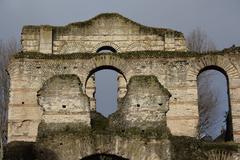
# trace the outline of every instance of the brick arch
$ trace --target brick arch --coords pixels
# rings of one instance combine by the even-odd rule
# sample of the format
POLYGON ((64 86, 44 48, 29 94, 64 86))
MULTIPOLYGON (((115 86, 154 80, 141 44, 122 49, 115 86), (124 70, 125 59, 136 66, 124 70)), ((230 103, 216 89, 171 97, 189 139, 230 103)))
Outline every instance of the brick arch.
POLYGON ((151 50, 151 47, 149 43, 141 41, 137 41, 139 42, 134 42, 129 45, 126 50, 127 52, 130 51, 138 51, 151 50))
POLYGON ((223 69, 226 73, 229 79, 234 79, 239 78, 239 73, 235 65, 227 58, 222 56, 216 55, 208 55, 200 58, 196 58, 190 61, 190 64, 187 76, 187 80, 197 80, 197 77, 200 72, 200 71, 209 66, 216 66, 223 69))
MULTIPOLYGON (((231 94, 230 96, 231 89, 233 86, 232 80, 240 78, 239 77, 239 73, 236 67, 230 60, 228 57, 226 57, 219 55, 208 55, 206 56, 205 56, 191 60, 189 67, 187 78, 187 80, 193 80, 197 82, 197 81, 198 75, 207 70, 212 69, 218 71, 224 75, 226 79, 227 83, 227 88, 229 108, 229 114, 227 118, 227 124, 226 122, 227 127, 226 134, 227 134, 225 138, 226 141, 233 140, 233 125, 232 120, 231 94)), ((196 82, 196 85, 197 87, 197 83, 196 82)), ((199 89, 197 88, 196 88, 197 90, 199 89)))
POLYGON ((95 45, 91 52, 94 53, 96 53, 98 49, 104 46, 108 46, 114 48, 115 49, 117 53, 121 52, 121 51, 120 47, 116 44, 112 42, 109 41, 106 41, 98 43, 96 46, 95 45))
POLYGON ((92 58, 89 63, 91 64, 88 66, 91 66, 88 70, 89 73, 91 69, 97 68, 103 66, 112 66, 116 68, 117 68, 123 72, 125 72, 127 68, 127 64, 125 60, 124 59, 119 57, 120 56, 109 54, 101 54, 103 55, 99 55, 92 58))
POLYGON ((59 52, 61 54, 77 53, 79 52, 80 53, 86 52, 85 45, 84 47, 84 42, 65 42, 65 43, 62 47, 59 52))
POLYGON ((91 75, 97 71, 104 69, 111 69, 116 71, 121 74, 125 78, 126 82, 128 81, 126 77, 126 73, 128 69, 128 66, 125 60, 121 58, 116 55, 110 54, 103 54, 96 56, 92 58, 89 62, 90 66, 86 71, 86 73, 89 75, 85 77, 84 82, 84 86, 86 86, 87 81, 91 75))

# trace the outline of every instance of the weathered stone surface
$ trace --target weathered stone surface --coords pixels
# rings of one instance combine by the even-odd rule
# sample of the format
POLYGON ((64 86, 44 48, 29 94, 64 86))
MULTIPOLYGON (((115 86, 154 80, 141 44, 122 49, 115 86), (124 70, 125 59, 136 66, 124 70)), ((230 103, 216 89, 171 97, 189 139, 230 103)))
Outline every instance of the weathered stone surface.
POLYGON ((87 96, 83 94, 81 86, 82 85, 78 77, 74 75, 57 76, 53 77, 44 83, 43 87, 39 90, 37 95, 38 97, 38 102, 41 107, 43 111, 43 115, 42 120, 48 123, 67 123, 65 122, 72 123, 82 123, 86 125, 90 125, 90 113, 89 100, 87 96))
MULTIPOLYGON (((16 56, 11 61, 9 68, 10 78, 11 78, 9 114, 12 118, 9 119, 11 122, 14 118, 11 107, 40 107, 37 103, 37 92, 42 88, 44 83, 52 77, 60 75, 76 75, 83 84, 80 88, 83 90, 83 94, 87 93, 91 101, 95 102, 94 97, 90 97, 87 84, 88 77, 96 68, 104 66, 111 66, 111 69, 115 69, 125 77, 119 82, 119 86, 123 86, 123 96, 127 90, 125 86, 127 81, 128 84, 131 77, 137 75, 155 75, 163 86, 168 89, 172 96, 169 102, 169 107, 170 109, 167 115, 167 124, 173 135, 188 135, 194 137, 197 135, 198 115, 197 90, 196 81, 199 71, 207 66, 215 65, 224 69, 228 75, 229 81, 230 98, 232 106, 232 114, 234 118, 233 123, 233 129, 236 136, 239 131, 239 124, 236 122, 239 121, 238 107, 240 104, 240 100, 237 95, 239 89, 237 83, 239 82, 237 64, 232 65, 229 56, 238 58, 239 54, 228 53, 228 52, 205 55, 190 55, 191 53, 157 52, 147 52, 117 54, 115 55, 111 54, 97 55, 81 54, 81 53, 69 55, 63 61, 61 55, 49 56, 35 53, 33 54, 22 53, 16 56), (24 81, 19 82, 23 79, 24 81)), ((64 99, 60 99, 57 106, 63 106, 59 103, 64 99)), ((35 117, 41 117, 41 112, 40 114, 35 117)), ((94 90, 94 83, 92 83, 93 88, 94 90)), ((91 110, 95 110, 94 106, 91 110)), ((42 117, 38 120, 41 121, 42 117)))
POLYGON ((172 137, 168 140, 162 139, 140 138, 139 135, 133 135, 126 137, 117 135, 99 134, 92 134, 89 132, 84 133, 82 132, 75 133, 55 132, 55 134, 45 135, 44 137, 38 138, 37 142, 33 143, 19 142, 12 142, 7 145, 4 152, 4 160, 14 160, 18 159, 25 160, 34 160, 32 159, 41 160, 77 160, 75 159, 87 160, 91 158, 96 159, 95 155, 102 155, 102 157, 106 157, 110 156, 112 158, 122 160, 128 159, 129 160, 185 160, 203 160, 220 159, 224 158, 232 160, 239 160, 239 145, 235 144, 217 143, 208 143, 197 140, 193 138, 183 137, 172 137))
POLYGON ((110 120, 111 124, 114 128, 118 127, 123 128, 135 127, 144 129, 147 128, 157 128, 161 126, 166 128, 166 113, 168 110, 168 101, 171 96, 167 89, 164 88, 158 81, 157 77, 153 76, 133 76, 130 80, 127 88, 127 92, 124 98, 119 101, 118 108, 119 110, 112 115, 111 114, 110 120))
POLYGON ((156 50, 179 51, 187 51, 184 38, 182 33, 170 29, 166 29, 147 27, 132 21, 118 14, 114 13, 107 13, 105 14, 101 14, 85 22, 73 23, 63 27, 45 26, 24 26, 22 33, 22 43, 24 51, 28 51, 41 52, 47 54, 67 54, 77 52, 82 52, 95 53, 100 47, 105 46, 110 46, 114 48, 117 52, 136 51, 143 50, 156 50), (37 48, 38 44, 40 45, 39 49, 37 48), (34 41, 34 43, 30 41, 30 40, 34 41))
POLYGON ((8 70, 10 80, 8 118, 2 117, 4 132, 8 121, 8 142, 15 141, 36 141, 40 131, 39 125, 46 124, 46 133, 54 132, 53 139, 46 137, 39 141, 38 145, 50 147, 46 150, 61 157, 60 159, 79 159, 92 154, 107 153, 130 159, 169 159, 169 129, 172 135, 198 137, 198 122, 199 118, 198 109, 197 76, 203 70, 210 67, 216 67, 226 74, 229 84, 229 98, 231 106, 234 142, 240 142, 240 114, 239 110, 240 100, 238 93, 240 89, 240 63, 240 48, 234 48, 210 53, 202 54, 187 52, 183 34, 174 30, 148 27, 139 24, 117 14, 102 14, 88 21, 70 24, 64 27, 42 26, 25 26, 22 31, 22 51, 11 58, 8 70), (118 110, 108 119, 91 114, 96 110, 94 94, 95 90, 94 73, 102 69, 111 69, 118 72, 118 101, 118 110), (145 135, 139 139, 116 136, 119 131, 128 137, 131 133, 145 135), (113 132, 112 134, 95 134, 97 125, 105 133, 105 129, 113 132), (111 54, 93 54, 105 49, 115 52, 111 54), (81 128, 77 129, 70 126, 82 125, 88 128, 81 128), (57 134, 58 130, 68 132, 65 134, 57 134), (74 134, 68 134, 70 130, 74 128, 74 134), (83 137, 76 133, 87 133, 83 137), (73 156, 69 158, 70 152, 74 152, 73 156), (60 145, 62 139, 66 145, 60 145), (100 119, 97 123, 93 117, 100 119), (149 134, 153 139, 149 140, 149 134), (83 151, 79 148, 85 148, 83 151))

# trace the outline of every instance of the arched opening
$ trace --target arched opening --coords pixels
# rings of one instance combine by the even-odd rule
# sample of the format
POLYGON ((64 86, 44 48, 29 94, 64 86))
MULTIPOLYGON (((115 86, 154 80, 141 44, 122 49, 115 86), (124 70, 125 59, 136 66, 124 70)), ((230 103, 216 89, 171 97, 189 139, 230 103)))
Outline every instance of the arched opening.
POLYGON ((98 48, 96 52, 99 53, 115 53, 118 51, 116 49, 110 46, 103 46, 99 48, 98 48))
POLYGON ((110 154, 95 154, 88 156, 81 159, 82 160, 129 160, 127 159, 116 155, 110 154))
MULTIPOLYGON (((85 89, 86 87, 86 93, 90 98, 90 106, 92 111, 96 111, 107 117, 109 115, 117 110, 117 99, 124 96, 125 95, 126 87, 126 79, 121 71, 117 68, 113 66, 112 66, 104 65, 106 66, 101 66, 96 68, 91 71, 90 71, 89 75, 85 84, 86 84, 85 89)), ((110 46, 102 46, 95 51, 100 54, 109 53, 116 53, 117 51, 116 49, 110 46)))
POLYGON ((87 94, 90 98, 92 95, 93 101, 97 102, 96 103, 96 105, 95 109, 92 105, 91 111, 96 111, 107 117, 109 115, 117 110, 117 100, 125 95, 126 91, 126 79, 122 71, 117 68, 113 66, 112 66, 104 65, 106 66, 101 66, 96 68, 91 71, 90 72, 86 82, 86 90, 92 88, 92 91, 88 92, 90 91, 88 90, 87 94), (91 87, 90 87, 89 82, 91 85, 95 85, 95 87, 91 87), (94 83, 92 83, 92 79, 94 76, 94 83), (120 75, 122 76, 117 76, 120 75))
POLYGON ((216 66, 209 66, 202 69, 199 73, 197 77, 198 96, 199 116, 199 138, 208 141, 228 141, 233 140, 232 126, 231 107, 229 93, 229 85, 228 76, 225 71, 221 68, 216 66))

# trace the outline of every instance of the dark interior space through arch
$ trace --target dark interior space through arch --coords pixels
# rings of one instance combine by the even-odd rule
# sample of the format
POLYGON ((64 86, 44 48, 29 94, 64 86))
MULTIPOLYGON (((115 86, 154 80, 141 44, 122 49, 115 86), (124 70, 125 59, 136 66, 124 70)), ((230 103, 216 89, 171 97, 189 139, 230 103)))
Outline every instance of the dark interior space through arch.
POLYGON ((82 160, 130 160, 116 155, 110 154, 94 154, 89 156, 88 156, 81 159, 82 160))

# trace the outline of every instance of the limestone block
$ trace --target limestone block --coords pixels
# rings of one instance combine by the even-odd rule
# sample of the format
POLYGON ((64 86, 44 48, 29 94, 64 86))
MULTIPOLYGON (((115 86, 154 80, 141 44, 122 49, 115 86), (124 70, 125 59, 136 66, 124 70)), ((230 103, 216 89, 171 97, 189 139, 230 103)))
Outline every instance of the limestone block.
POLYGON ((230 89, 230 96, 231 100, 236 102, 240 102, 240 98, 239 94, 240 92, 240 88, 234 88, 230 89))
POLYGON ((165 49, 175 49, 175 44, 173 43, 165 43, 164 47, 165 45, 165 49))
POLYGON ((180 118, 182 117, 177 118, 176 116, 176 119, 171 119, 167 117, 167 125, 170 130, 171 134, 175 135, 176 136, 185 136, 196 137, 197 135, 197 131, 198 119, 184 119, 184 117, 180 118))
POLYGON ((233 127, 233 131, 236 132, 234 131, 240 132, 240 116, 236 117, 234 115, 232 119, 233 127))
POLYGON ((38 46, 39 45, 39 41, 37 40, 24 40, 23 42, 22 40, 22 45, 27 46, 38 46))
POLYGON ((176 116, 198 116, 198 106, 193 104, 188 103, 188 104, 186 103, 185 105, 184 103, 178 104, 177 103, 173 104, 170 103, 169 106, 169 110, 167 114, 167 117, 176 116))
POLYGON ((22 33, 21 38, 24 42, 26 40, 30 40, 39 41, 39 37, 40 37, 39 33, 37 34, 23 34, 22 33))
POLYGON ((38 104, 36 103, 37 97, 36 90, 34 93, 34 90, 29 90, 22 88, 23 89, 19 89, 18 91, 13 89, 12 91, 11 89, 10 97, 11 99, 10 104, 14 104, 18 105, 23 104, 38 104))
POLYGON ((38 52, 39 51, 39 47, 37 46, 22 46, 22 51, 27 52, 38 52))
POLYGON ((45 123, 79 123, 83 124, 87 126, 90 126, 90 112, 82 112, 84 113, 72 114, 49 114, 47 113, 43 115, 43 119, 45 123))
POLYGON ((21 106, 10 106, 12 105, 9 106, 8 117, 9 121, 14 121, 27 120, 25 119, 32 120, 40 120, 42 115, 42 111, 40 107, 41 106, 27 106, 27 107, 23 105, 21 106))
POLYGON ((154 50, 164 50, 164 46, 160 45, 158 46, 151 46, 151 49, 154 50))
POLYGON ((15 140, 19 140, 20 139, 26 141, 30 141, 36 139, 38 126, 39 125, 39 121, 23 120, 21 121, 13 121, 8 123, 8 142, 14 141, 15 140), (19 139, 18 138, 19 136, 19 139), (36 138, 33 138, 34 137, 36 138))
POLYGON ((239 116, 240 118, 240 101, 238 102, 231 103, 231 110, 233 118, 235 115, 236 117, 239 116))
POLYGON ((168 110, 168 102, 170 94, 158 81, 158 79, 154 76, 135 76, 131 78, 129 83, 127 87, 127 91, 126 95, 123 99, 119 100, 119 110, 110 117, 111 121, 113 126, 121 128, 122 127, 126 128, 130 127, 136 127, 143 128, 154 127, 156 128, 160 126, 164 126, 166 122, 166 113, 168 110))
POLYGON ((229 88, 231 89, 229 90, 234 89, 240 88, 240 79, 230 79, 229 82, 230 80, 229 84, 230 82, 229 88))
POLYGON ((196 106, 198 97, 197 94, 197 89, 195 88, 186 88, 188 87, 184 88, 183 87, 179 88, 169 89, 169 90, 172 95, 171 99, 171 103, 188 103, 195 104, 196 106))
POLYGON ((239 143, 240 143, 240 134, 236 135, 234 135, 234 142, 239 143))
POLYGON ((48 54, 51 53, 52 53, 52 42, 53 44, 52 35, 52 28, 47 26, 42 26, 40 29, 40 45, 39 52, 48 54))

